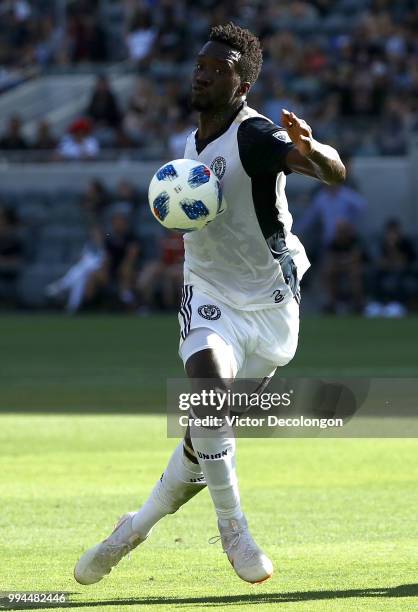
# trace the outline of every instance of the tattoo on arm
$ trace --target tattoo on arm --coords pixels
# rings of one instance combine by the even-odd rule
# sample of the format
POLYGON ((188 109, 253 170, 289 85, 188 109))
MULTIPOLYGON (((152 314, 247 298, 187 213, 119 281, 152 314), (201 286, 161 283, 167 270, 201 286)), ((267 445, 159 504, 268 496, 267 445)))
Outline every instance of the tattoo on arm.
POLYGON ((309 161, 313 164, 317 177, 324 182, 329 184, 340 183, 344 181, 346 177, 346 170, 337 151, 331 146, 314 141, 314 147, 311 153, 306 156, 309 161))

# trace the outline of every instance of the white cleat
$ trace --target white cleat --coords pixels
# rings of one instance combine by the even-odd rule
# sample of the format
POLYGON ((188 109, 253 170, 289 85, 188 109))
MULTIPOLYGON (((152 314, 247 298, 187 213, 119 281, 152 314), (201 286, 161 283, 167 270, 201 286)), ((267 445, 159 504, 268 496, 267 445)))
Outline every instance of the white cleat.
POLYGON ((118 522, 115 528, 108 538, 86 551, 78 561, 74 569, 74 577, 77 582, 84 585, 94 584, 102 579, 105 575, 110 573, 113 567, 117 565, 121 559, 137 546, 144 541, 149 534, 144 538, 132 530, 132 517, 137 513, 131 512, 122 516, 118 522))
POLYGON ((271 561, 256 544, 249 531, 246 518, 242 517, 241 519, 219 520, 218 525, 223 549, 238 576, 243 580, 252 583, 260 583, 271 577, 273 573, 273 565, 271 561))

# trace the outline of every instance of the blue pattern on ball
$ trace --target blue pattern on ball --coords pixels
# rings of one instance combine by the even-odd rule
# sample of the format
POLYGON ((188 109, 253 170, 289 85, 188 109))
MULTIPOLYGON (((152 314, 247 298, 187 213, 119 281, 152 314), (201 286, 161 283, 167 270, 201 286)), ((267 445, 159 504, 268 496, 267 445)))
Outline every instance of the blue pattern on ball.
POLYGON ((210 178, 210 170, 204 165, 200 165, 191 169, 189 173, 188 182, 189 186, 193 189, 199 187, 199 186, 208 182, 210 178))
POLYGON ((157 196, 154 200, 153 205, 153 210, 155 215, 160 221, 164 221, 169 211, 168 203, 169 201, 169 197, 168 193, 164 191, 157 196))
POLYGON ((177 177, 178 177, 178 175, 176 170, 172 164, 167 164, 158 170, 156 176, 159 181, 172 180, 177 177))
POLYGON ((197 200, 183 199, 180 203, 181 208, 189 219, 194 220, 198 219, 202 217, 205 217, 209 215, 209 210, 201 200, 197 200))

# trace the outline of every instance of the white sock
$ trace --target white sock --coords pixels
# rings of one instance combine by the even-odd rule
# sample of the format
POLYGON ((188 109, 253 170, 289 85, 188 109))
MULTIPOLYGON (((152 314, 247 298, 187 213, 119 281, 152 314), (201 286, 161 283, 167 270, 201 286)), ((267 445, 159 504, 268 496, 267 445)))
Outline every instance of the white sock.
POLYGON ((193 447, 206 481, 219 520, 240 519, 243 515, 240 505, 240 498, 235 463, 236 442, 231 428, 225 425, 215 431, 193 425, 191 427, 191 436, 193 447))
POLYGON ((168 514, 174 513, 183 505, 198 493, 207 485, 199 465, 192 462, 184 455, 182 440, 172 454, 166 469, 142 507, 134 516, 132 520, 132 529, 145 537, 156 523, 168 514))

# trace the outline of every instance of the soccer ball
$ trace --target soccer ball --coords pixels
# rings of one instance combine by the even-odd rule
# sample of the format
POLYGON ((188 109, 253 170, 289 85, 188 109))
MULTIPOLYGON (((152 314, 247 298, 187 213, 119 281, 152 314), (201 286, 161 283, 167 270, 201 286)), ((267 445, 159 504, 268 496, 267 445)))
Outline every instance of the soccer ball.
POLYGON ((187 232, 200 230, 226 210, 226 204, 222 194, 222 189, 219 181, 211 169, 199 161, 186 159, 176 159, 162 166, 155 174, 150 183, 148 195, 150 208, 153 215, 165 228, 187 232))

